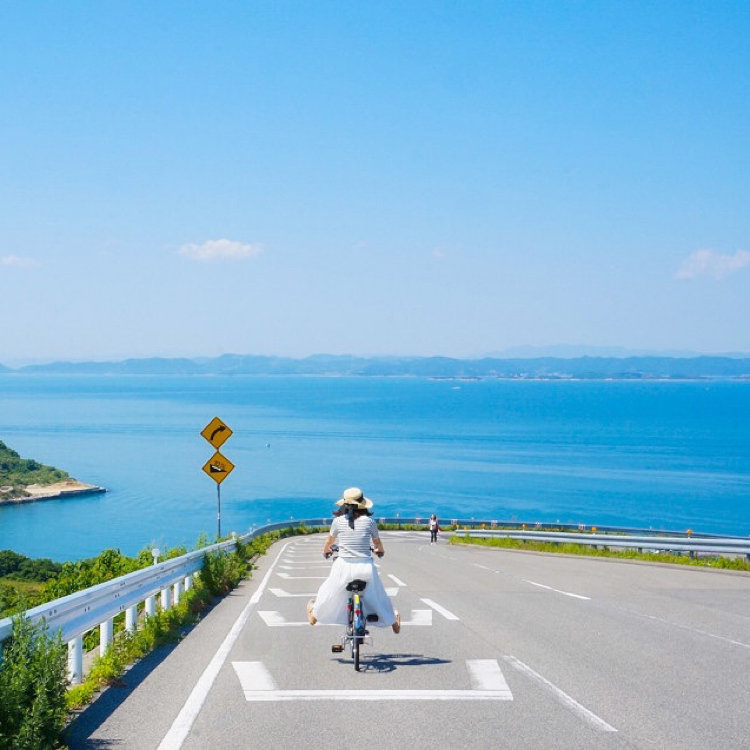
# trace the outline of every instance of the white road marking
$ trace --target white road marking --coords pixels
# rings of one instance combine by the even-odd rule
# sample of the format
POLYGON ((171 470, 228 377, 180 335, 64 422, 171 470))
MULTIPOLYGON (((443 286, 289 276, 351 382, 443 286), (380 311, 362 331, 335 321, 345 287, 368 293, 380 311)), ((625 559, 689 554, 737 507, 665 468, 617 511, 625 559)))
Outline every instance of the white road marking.
POLYGON ((262 662, 236 662, 232 663, 247 701, 257 702, 284 701, 318 701, 325 700, 374 701, 419 700, 446 701, 451 700, 512 701, 513 697, 496 660, 475 660, 467 662, 473 686, 470 690, 449 689, 445 690, 312 690, 280 690, 262 662))
POLYGON ((473 563, 473 566, 478 568, 492 572, 496 572, 493 569, 484 565, 473 563))
POLYGON ((690 626, 675 622, 656 616, 640 613, 630 610, 625 610, 639 617, 656 621, 694 633, 722 641, 727 643, 745 648, 750 649, 750 644, 739 641, 723 636, 699 629, 694 628, 690 626))
POLYGON ((390 597, 394 597, 398 594, 399 588, 400 587, 385 587, 386 594, 390 597))
POLYGON ((262 618, 268 627, 285 627, 310 626, 308 621, 287 621, 278 611, 258 611, 258 615, 262 618))
MULTIPOLYGON (((300 621, 288 621, 279 611, 260 611, 259 609, 258 614, 263 620, 268 627, 310 627, 308 620, 300 621)), ((411 619, 407 620, 402 619, 401 623, 402 627, 407 626, 428 627, 432 625, 432 610, 411 610, 411 619)), ((334 624, 335 627, 343 627, 340 625, 334 624)), ((318 625, 324 625, 324 623, 318 623, 318 625)))
POLYGON ((456 621, 460 619, 454 614, 440 605, 436 603, 432 600, 427 598, 422 598, 421 601, 429 606, 440 614, 448 620, 452 620, 456 621))
POLYGON ((469 700, 473 701, 490 700, 498 700, 511 701, 513 697, 493 691, 463 690, 408 690, 309 690, 245 691, 246 700, 255 702, 262 701, 318 701, 322 700, 375 701, 398 700, 469 700))
POLYGON ((269 691, 278 689, 273 677, 262 662, 232 662, 232 665, 237 675, 244 690, 258 691, 262 690, 269 691))
POLYGON ((408 585, 402 581, 392 574, 388 574, 388 577, 395 583, 399 586, 404 587, 408 585))
POLYGON ((615 728, 576 701, 570 696, 521 661, 512 656, 508 655, 502 658, 516 669, 530 677, 554 695, 557 700, 566 708, 570 710, 585 722, 595 729, 607 732, 618 732, 615 728))
POLYGON ((277 597, 279 598, 300 597, 304 598, 305 597, 310 598, 315 596, 317 592, 309 593, 289 593, 282 589, 274 588, 269 588, 269 591, 277 597))
POLYGON ((411 619, 406 621, 402 619, 401 626, 418 626, 422 627, 427 626, 432 626, 432 609, 428 610, 412 610, 412 615, 411 619))
POLYGON ((561 590, 539 583, 526 579, 521 579, 534 586, 552 591, 560 594, 582 600, 588 601, 592 598, 589 597, 561 590))
POLYGON ((276 574, 281 578, 299 580, 325 580, 328 576, 297 576, 286 573, 281 572, 276 574))
POLYGON ((487 690, 504 691, 510 694, 510 690, 498 663, 496 659, 484 659, 480 660, 468 660, 466 663, 471 676, 472 688, 476 690, 487 690))
POLYGON ((276 558, 260 584, 242 611, 229 632, 198 680, 185 703, 160 744, 157 750, 180 750, 213 684, 231 649, 238 638, 253 608, 260 598, 272 574, 274 566, 284 552, 285 546, 276 558))

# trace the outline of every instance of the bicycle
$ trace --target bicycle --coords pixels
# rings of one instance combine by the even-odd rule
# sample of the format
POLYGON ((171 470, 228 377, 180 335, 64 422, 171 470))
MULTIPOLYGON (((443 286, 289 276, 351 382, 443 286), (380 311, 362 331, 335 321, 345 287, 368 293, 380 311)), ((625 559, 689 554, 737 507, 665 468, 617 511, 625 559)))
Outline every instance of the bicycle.
MULTIPOLYGON (((364 606, 364 593, 367 583, 365 580, 355 579, 346 584, 346 589, 349 593, 346 606, 347 610, 347 623, 345 633, 340 642, 331 646, 331 652, 336 653, 342 653, 348 644, 355 671, 360 671, 360 647, 368 641, 369 633, 367 629, 367 622, 377 622, 379 618, 376 613, 366 614, 364 606)), ((334 546, 332 550, 332 557, 338 553, 338 547, 334 546)))

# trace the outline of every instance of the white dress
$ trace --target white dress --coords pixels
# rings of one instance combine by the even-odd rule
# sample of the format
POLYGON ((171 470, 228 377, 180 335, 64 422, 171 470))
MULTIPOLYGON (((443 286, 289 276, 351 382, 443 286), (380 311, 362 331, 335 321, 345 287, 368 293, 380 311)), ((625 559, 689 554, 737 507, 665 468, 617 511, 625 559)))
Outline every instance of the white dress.
MULTIPOLYGON (((339 556, 333 563, 329 576, 318 591, 313 608, 313 613, 320 624, 347 625, 346 605, 349 594, 346 590, 346 586, 351 580, 360 579, 366 581, 367 585, 362 595, 365 616, 372 614, 378 614, 378 621, 368 622, 368 627, 390 627, 396 620, 394 609, 380 579, 372 557, 347 557, 339 556)), ((332 532, 336 530, 332 527, 332 532)))

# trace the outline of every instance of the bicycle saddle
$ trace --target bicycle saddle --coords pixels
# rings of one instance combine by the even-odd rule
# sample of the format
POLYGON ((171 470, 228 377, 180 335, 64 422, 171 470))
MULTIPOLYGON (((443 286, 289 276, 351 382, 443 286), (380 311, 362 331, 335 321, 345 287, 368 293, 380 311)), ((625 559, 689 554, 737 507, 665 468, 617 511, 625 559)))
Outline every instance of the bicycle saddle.
POLYGON ((357 579, 350 581, 346 586, 346 590, 352 592, 360 592, 364 590, 366 586, 366 581, 357 579))

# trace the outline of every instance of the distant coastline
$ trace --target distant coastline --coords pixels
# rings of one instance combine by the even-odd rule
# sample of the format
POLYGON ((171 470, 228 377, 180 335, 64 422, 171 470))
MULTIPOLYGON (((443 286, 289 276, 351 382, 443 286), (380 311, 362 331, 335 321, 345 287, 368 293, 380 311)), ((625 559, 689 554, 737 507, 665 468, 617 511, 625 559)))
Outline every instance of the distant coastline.
POLYGON ((315 355, 299 359, 269 356, 226 354, 215 358, 148 358, 106 362, 58 362, 30 365, 13 369, 0 365, 0 374, 8 376, 16 374, 93 375, 201 375, 332 376, 425 377, 441 379, 587 380, 676 380, 727 379, 750 382, 750 357, 716 356, 677 357, 657 356, 603 357, 599 356, 557 357, 459 359, 447 357, 359 357, 347 355, 315 355))
POLYGON ((84 495, 104 493, 106 488, 96 485, 83 483, 73 479, 63 481, 45 485, 36 484, 27 486, 23 489, 27 494, 21 497, 4 498, 2 490, 0 490, 0 505, 20 504, 45 500, 84 495))

